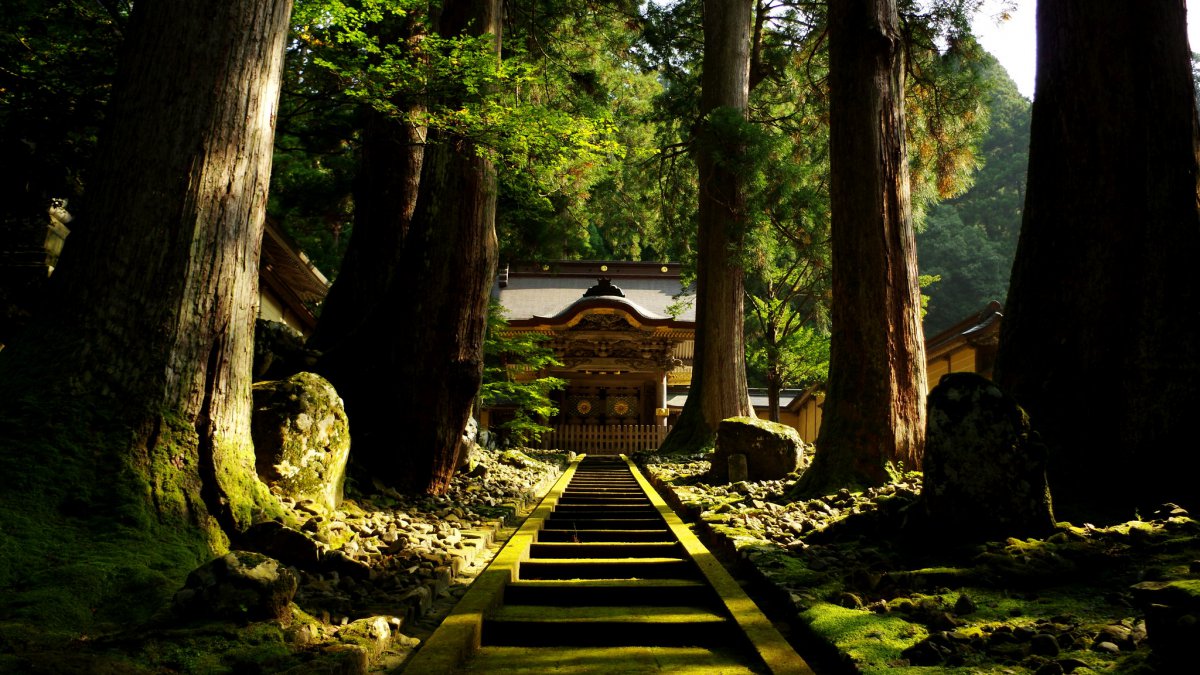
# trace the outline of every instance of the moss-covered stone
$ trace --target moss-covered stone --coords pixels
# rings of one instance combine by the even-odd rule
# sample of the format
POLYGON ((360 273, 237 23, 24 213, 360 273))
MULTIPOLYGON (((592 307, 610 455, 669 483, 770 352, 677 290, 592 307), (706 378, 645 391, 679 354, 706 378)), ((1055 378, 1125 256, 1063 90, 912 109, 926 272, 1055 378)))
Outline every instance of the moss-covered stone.
POLYGON ((261 382, 254 385, 254 413, 252 429, 258 474, 270 485, 295 499, 313 499, 329 510, 341 504, 350 443, 348 420, 337 392, 327 380, 311 373, 299 373, 286 380, 261 382))
POLYGON ((1054 521, 1046 478, 1047 451, 1032 432, 1028 417, 1020 407, 989 381, 972 373, 956 373, 942 378, 941 383, 929 394, 928 427, 924 465, 925 475, 921 500, 926 513, 942 539, 982 541, 992 537, 1043 535, 1053 533, 1054 521))
POLYGON ((355 645, 364 649, 370 660, 375 661, 391 645, 393 636, 392 624, 386 616, 374 616, 354 621, 340 628, 337 634, 338 640, 343 643, 355 645))
POLYGON ((711 468, 707 478, 713 483, 723 483, 731 481, 729 469, 731 457, 741 455, 745 457, 746 479, 755 481, 783 479, 800 468, 805 456, 804 444, 796 430, 789 426, 749 417, 736 417, 720 421, 717 435, 716 448, 711 458, 711 468))
POLYGON ((189 575, 185 586, 175 597, 173 609, 179 617, 187 619, 203 618, 241 621, 284 620, 291 618, 290 603, 297 589, 298 581, 294 573, 273 559, 258 553, 243 551, 233 551, 198 568, 189 575))

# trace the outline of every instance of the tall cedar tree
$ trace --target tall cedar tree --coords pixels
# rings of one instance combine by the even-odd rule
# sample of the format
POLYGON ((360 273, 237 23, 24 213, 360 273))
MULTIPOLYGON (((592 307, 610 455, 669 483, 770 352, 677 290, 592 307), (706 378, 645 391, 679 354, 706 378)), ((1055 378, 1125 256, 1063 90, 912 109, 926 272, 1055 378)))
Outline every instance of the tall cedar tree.
POLYGON ((888 462, 902 462, 906 468, 919 468, 924 440, 926 379, 913 225, 911 216, 903 102, 903 53, 895 0, 838 0, 829 6, 830 77, 832 327, 828 390, 814 462, 796 489, 803 494, 822 494, 851 485, 879 485, 888 481, 888 462))
MULTIPOLYGON (((72 448, 58 447, 42 461, 61 464, 61 472, 85 463, 98 473, 98 485, 77 488, 86 492, 128 490, 102 498, 120 514, 149 513, 171 526, 202 526, 214 548, 225 545, 216 524, 228 534, 245 528, 272 500, 256 477, 250 434, 252 346, 257 305, 259 251, 271 164, 274 126, 291 1, 206 0, 186 3, 135 3, 100 150, 85 209, 54 277, 54 300, 25 338, 0 354, 0 407, 47 404, 56 416, 53 425, 74 424, 89 431, 83 457, 68 456, 72 448), (68 407, 81 415, 67 418, 68 407)), ((87 506, 96 514, 100 501, 87 506)))
POLYGON ((1173 501, 1197 503, 1196 479, 1200 466, 1195 447, 1195 415, 1200 406, 1200 284, 1194 269, 1200 254, 1200 217, 1197 210, 1197 125, 1184 2, 1158 2, 1061 0, 1037 5, 1038 57, 1026 204, 1002 331, 995 379, 1026 409, 1051 451, 1049 475, 1057 512, 1098 514, 1117 509, 1127 518, 1131 507, 1173 501))
MULTIPOLYGON (((447 131, 430 131, 425 151, 417 200, 399 260, 379 304, 360 331, 361 337, 346 343, 354 346, 329 352, 326 360, 345 399, 354 434, 356 458, 378 479, 411 492, 444 493, 456 467, 461 437, 480 385, 483 368, 483 344, 489 294, 498 258, 495 229, 496 173, 491 161, 481 154, 473 140, 447 131), (369 363, 356 350, 371 344, 369 363)), ((501 15, 498 0, 447 0, 442 7, 437 30, 442 36, 492 35, 492 49, 499 58, 501 15)), ((464 82, 460 91, 449 95, 465 102, 470 95, 464 82)))
POLYGON ((706 0, 704 4, 704 51, 702 67, 700 114, 702 118, 696 130, 695 147, 699 191, 696 296, 696 334, 693 377, 687 402, 676 425, 664 443, 664 451, 697 449, 711 444, 721 419, 753 415, 747 391, 744 348, 744 270, 740 254, 746 231, 746 199, 743 173, 737 169, 738 160, 744 152, 738 133, 730 128, 730 116, 744 121, 748 104, 750 72, 750 30, 753 0, 706 0))

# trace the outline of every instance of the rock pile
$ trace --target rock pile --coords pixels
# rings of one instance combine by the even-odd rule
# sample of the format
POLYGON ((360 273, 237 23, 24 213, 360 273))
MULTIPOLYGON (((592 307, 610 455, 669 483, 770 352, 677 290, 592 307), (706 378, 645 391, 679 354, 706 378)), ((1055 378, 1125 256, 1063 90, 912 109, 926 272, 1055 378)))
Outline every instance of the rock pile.
POLYGON ((895 483, 856 494, 845 490, 815 499, 793 501, 790 494, 797 475, 778 480, 709 485, 707 455, 638 458, 663 496, 697 524, 712 548, 730 553, 742 572, 771 590, 779 604, 795 608, 794 619, 829 640, 861 672, 880 672, 904 665, 1049 675, 1134 669, 1149 665, 1161 672, 1191 672, 1200 607, 1200 524, 1173 503, 1152 510, 1146 518, 1102 527, 1061 523, 1043 538, 995 538, 964 547, 956 537, 940 538, 922 527, 921 479, 916 473, 895 477, 895 483))
POLYGON ((346 503, 338 510, 324 510, 314 501, 283 498, 282 502, 303 520, 300 530, 310 541, 317 562, 306 566, 298 562, 300 583, 295 603, 317 616, 337 623, 370 615, 384 608, 409 620, 425 615, 435 599, 448 593, 453 578, 491 544, 495 531, 519 510, 534 503, 556 480, 565 463, 560 455, 524 456, 526 468, 518 469, 504 462, 501 453, 483 451, 476 454, 477 466, 488 467, 482 476, 456 475, 447 496, 407 496, 385 487, 374 495, 346 503))
POLYGON ((322 500, 279 495, 292 526, 277 522, 261 523, 245 533, 239 544, 256 552, 236 551, 196 569, 176 597, 172 617, 184 620, 276 621, 286 625, 285 638, 308 659, 288 673, 334 672, 365 673, 374 667, 394 668, 418 641, 399 631, 422 632, 416 621, 438 611, 449 612, 454 598, 466 591, 459 573, 477 573, 494 552, 489 548, 498 532, 534 504, 553 485, 566 465, 566 457, 558 453, 478 450, 474 455, 477 466, 487 470, 455 475, 448 495, 435 497, 403 495, 381 485, 371 496, 350 495, 337 509, 328 509, 322 500))

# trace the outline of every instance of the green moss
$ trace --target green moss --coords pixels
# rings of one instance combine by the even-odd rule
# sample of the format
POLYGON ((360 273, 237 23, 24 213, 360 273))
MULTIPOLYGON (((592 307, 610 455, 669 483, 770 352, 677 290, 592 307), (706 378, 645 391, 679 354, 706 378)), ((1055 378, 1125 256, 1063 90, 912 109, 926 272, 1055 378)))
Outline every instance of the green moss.
POLYGON ((12 483, 0 491, 0 619, 7 627, 0 635, 0 650, 20 653, 48 648, 73 638, 123 629, 149 618, 180 587, 187 573, 226 545, 225 537, 202 509, 195 477, 195 437, 165 415, 158 429, 135 430, 126 423, 127 411, 97 407, 77 396, 17 393, 6 386, 0 393, 0 473, 12 483), (31 634, 36 644, 25 642, 31 634))
POLYGON ((750 426, 773 435, 782 439, 799 439, 799 435, 795 428, 788 425, 769 421, 755 417, 733 417, 722 420, 722 423, 732 423, 750 426))
POLYGON ((235 627, 223 624, 209 624, 183 629, 175 629, 150 633, 140 638, 140 649, 133 657, 154 672, 174 672, 206 674, 279 672, 302 663, 303 656, 295 652, 287 643, 284 630, 275 623, 257 623, 241 627, 235 627))
POLYGON ((780 551, 765 554, 758 562, 759 567, 765 569, 775 582, 786 587, 797 588, 810 588, 819 589, 821 585, 830 581, 830 576, 825 573, 812 570, 800 559, 780 551))
POLYGON ((866 674, 892 672, 895 667, 907 663, 900 655, 903 650, 928 637, 928 631, 923 627, 891 615, 879 615, 864 610, 850 609, 827 603, 819 603, 799 615, 810 628, 850 657, 860 671, 866 674))

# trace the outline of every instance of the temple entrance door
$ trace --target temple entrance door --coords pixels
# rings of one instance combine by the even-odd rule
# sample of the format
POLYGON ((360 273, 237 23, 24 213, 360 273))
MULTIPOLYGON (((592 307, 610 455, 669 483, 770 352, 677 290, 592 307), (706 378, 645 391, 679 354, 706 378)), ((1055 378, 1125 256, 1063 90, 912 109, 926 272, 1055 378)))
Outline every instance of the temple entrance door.
POLYGON ((641 424, 642 390, 641 386, 622 386, 595 384, 573 384, 567 387, 565 402, 560 417, 565 424, 581 425, 628 425, 641 424))

